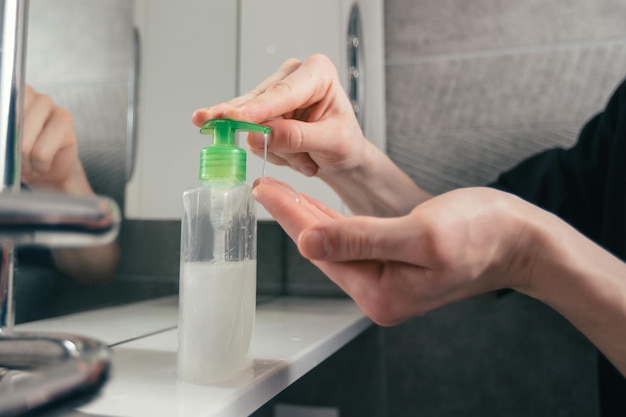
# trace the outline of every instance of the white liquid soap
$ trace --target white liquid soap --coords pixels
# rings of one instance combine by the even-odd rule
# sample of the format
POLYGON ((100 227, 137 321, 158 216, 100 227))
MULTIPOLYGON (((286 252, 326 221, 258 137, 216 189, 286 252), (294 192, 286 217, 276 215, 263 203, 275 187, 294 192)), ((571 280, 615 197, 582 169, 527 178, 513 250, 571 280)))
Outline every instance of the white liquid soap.
POLYGON ((208 383, 231 379, 239 374, 251 365, 252 359, 250 353, 252 331, 254 326, 256 283, 256 261, 249 260, 242 262, 215 263, 189 262, 182 264, 180 289, 181 305, 180 318, 186 324, 179 331, 179 350, 178 373, 184 381, 198 383, 208 383))

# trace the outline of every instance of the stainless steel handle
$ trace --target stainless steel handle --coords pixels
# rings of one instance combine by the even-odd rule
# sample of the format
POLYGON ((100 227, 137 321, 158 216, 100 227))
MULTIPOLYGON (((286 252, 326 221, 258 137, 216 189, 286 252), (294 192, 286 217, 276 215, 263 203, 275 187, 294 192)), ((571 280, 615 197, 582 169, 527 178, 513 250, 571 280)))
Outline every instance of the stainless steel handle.
POLYGON ((118 233, 121 221, 120 211, 116 203, 110 197, 96 196, 78 196, 56 193, 24 192, 0 192, 0 241, 11 241, 15 247, 30 245, 53 247, 63 247, 92 246, 106 244, 114 240, 118 233))
POLYGON ((121 219, 119 207, 112 198, 96 196, 76 196, 57 193, 51 193, 5 190, 0 193, 0 245, 2 249, 2 257, 0 261, 0 335, 11 334, 14 323, 13 304, 14 248, 22 246, 68 247, 95 246, 112 242, 118 235, 121 219))
POLYGON ((27 414, 44 406, 70 398, 82 398, 83 401, 99 390, 107 379, 110 371, 112 355, 111 350, 104 344, 96 340, 75 335, 59 334, 17 332, 9 336, 0 336, 0 366, 12 369, 3 371, 0 377, 0 416, 17 416, 27 414))
POLYGON ((118 206, 112 199, 105 197, 70 196, 65 194, 20 192, 6 190, 0 193, 0 238, 3 260, 1 268, 0 315, 0 368, 0 400, 0 416, 30 415, 33 410, 70 398, 86 401, 106 382, 111 364, 111 354, 109 348, 100 341, 76 335, 13 332, 12 278, 13 268, 13 246, 40 245, 49 247, 70 246, 86 246, 108 243, 117 236, 121 218, 118 206))

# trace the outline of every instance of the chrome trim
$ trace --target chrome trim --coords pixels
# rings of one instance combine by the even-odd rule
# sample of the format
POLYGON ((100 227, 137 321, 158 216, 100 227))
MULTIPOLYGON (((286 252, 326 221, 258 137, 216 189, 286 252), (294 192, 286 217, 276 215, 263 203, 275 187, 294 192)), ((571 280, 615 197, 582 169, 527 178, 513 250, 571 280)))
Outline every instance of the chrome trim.
POLYGON ((11 241, 16 247, 30 245, 52 247, 69 247, 102 245, 113 241, 118 233, 121 221, 121 213, 116 203, 110 197, 96 196, 79 196, 56 193, 32 192, 24 191, 19 193, 5 192, 0 192, 0 242, 11 241))
POLYGON ((136 161, 138 115, 139 111, 139 84, 141 73, 141 36, 136 26, 133 31, 133 58, 129 73, 128 109, 127 112, 127 134, 125 174, 125 181, 127 182, 131 179, 134 172, 136 161))
POLYGON ((0 59, 0 191, 9 188, 14 189, 19 188, 20 176, 20 148, 23 114, 24 65, 26 48, 26 32, 28 8, 28 0, 3 0, 0 6, 1 44, 0 59))
POLYGON ((70 399, 84 402, 100 389, 109 377, 112 355, 111 349, 101 342, 86 337, 64 334, 17 332, 8 336, 0 335, 0 366, 5 368, 0 376, 0 416, 16 416, 28 414, 42 407, 70 399))
POLYGON ((348 24, 347 41, 348 94, 356 116, 362 129, 364 126, 365 114, 364 97, 365 93, 364 88, 364 67, 362 26, 359 5, 355 2, 351 8, 348 24))

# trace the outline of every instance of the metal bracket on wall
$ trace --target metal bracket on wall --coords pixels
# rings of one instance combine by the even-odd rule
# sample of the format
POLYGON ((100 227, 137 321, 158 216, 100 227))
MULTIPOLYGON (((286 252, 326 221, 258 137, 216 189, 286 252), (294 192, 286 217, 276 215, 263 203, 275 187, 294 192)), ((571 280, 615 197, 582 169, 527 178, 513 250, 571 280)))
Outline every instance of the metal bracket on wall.
POLYGON ((362 26, 359 5, 355 2, 351 8, 349 17, 347 38, 348 80, 348 94, 358 121, 361 128, 363 128, 364 114, 364 94, 363 47, 362 26))

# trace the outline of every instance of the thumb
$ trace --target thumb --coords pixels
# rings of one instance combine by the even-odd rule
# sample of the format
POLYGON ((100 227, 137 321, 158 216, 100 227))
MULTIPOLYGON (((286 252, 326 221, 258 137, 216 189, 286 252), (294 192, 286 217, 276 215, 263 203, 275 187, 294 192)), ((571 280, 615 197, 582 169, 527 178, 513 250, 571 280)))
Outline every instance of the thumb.
POLYGON ((302 231, 298 237, 297 242, 298 247, 303 256, 312 260, 337 261, 370 260, 392 260, 415 263, 425 256, 419 254, 424 250, 419 228, 407 226, 407 218, 380 218, 361 216, 352 216, 324 221, 302 231))

